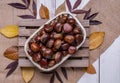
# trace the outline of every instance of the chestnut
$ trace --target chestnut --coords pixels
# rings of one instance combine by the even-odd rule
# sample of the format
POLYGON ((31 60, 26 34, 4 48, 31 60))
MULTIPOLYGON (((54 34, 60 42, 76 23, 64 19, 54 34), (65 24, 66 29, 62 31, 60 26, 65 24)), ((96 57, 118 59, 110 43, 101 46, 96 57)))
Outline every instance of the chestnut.
POLYGON ((73 28, 70 24, 66 23, 63 25, 63 29, 64 33, 68 33, 71 32, 73 28))
POLYGON ((40 41, 41 39, 41 42, 45 44, 49 38, 49 35, 48 34, 44 34, 42 35, 40 41))
POLYGON ((51 67, 55 65, 56 63, 54 59, 53 59, 48 62, 48 66, 51 67))
POLYGON ((60 62, 62 58, 62 53, 61 52, 57 52, 54 56, 54 58, 56 62, 60 62))
POLYGON ((63 26, 64 25, 60 23, 56 23, 55 27, 54 25, 54 30, 57 32, 61 32, 63 26))
POLYGON ((54 43, 54 39, 51 39, 47 42, 46 47, 51 48, 52 47, 54 43))
POLYGON ((76 51, 76 47, 72 46, 70 46, 68 50, 69 55, 70 54, 74 54, 76 51))
POLYGON ((33 53, 31 49, 28 49, 27 51, 31 57, 32 57, 34 53, 33 53))
POLYGON ((32 58, 33 61, 36 62, 40 61, 42 57, 40 53, 37 53, 33 55, 32 58))
POLYGON ((45 33, 44 28, 42 28, 39 33, 41 35, 45 34, 46 32, 45 33))
POLYGON ((74 42, 75 39, 73 35, 67 35, 64 37, 64 41, 68 43, 70 43, 74 42))
POLYGON ((42 55, 44 51, 45 52, 47 48, 45 46, 41 46, 40 52, 41 52, 42 55))
POLYGON ((62 24, 66 22, 68 18, 69 17, 65 15, 61 15, 60 17, 59 15, 58 22, 62 23, 62 24))
POLYGON ((63 50, 67 50, 69 48, 69 44, 67 43, 65 43, 61 45, 61 49, 63 50))
POLYGON ((39 63, 41 67, 46 68, 48 67, 48 64, 47 59, 42 58, 39 63))
POLYGON ((48 24, 46 25, 44 25, 44 30, 47 32, 51 32, 53 30, 53 26, 52 26, 48 24))
POLYGON ((77 34, 76 36, 75 34, 75 39, 78 46, 83 40, 83 36, 81 34, 77 34))
POLYGON ((68 53, 68 51, 62 51, 63 56, 66 56, 68 53))
POLYGON ((54 34, 54 38, 57 39, 63 39, 63 35, 60 33, 56 34, 54 34))
POLYGON ((43 57, 49 59, 52 57, 53 53, 53 51, 51 49, 47 48, 43 53, 43 57))
POLYGON ((35 41, 39 43, 41 38, 38 34, 35 38, 35 41))
POLYGON ((80 28, 76 27, 75 29, 74 27, 73 33, 76 34, 82 34, 82 32, 80 28))
POLYGON ((69 18, 67 21, 69 24, 74 25, 76 24, 76 22, 74 18, 69 18))
POLYGON ((62 41, 59 39, 57 39, 56 41, 55 39, 54 46, 55 49, 59 49, 61 45, 62 41))
POLYGON ((50 35, 50 38, 54 38, 54 35, 58 34, 56 32, 52 32, 50 35))
POLYGON ((40 48, 39 44, 38 44, 34 42, 30 44, 30 48, 33 52, 37 52, 41 49, 40 48))

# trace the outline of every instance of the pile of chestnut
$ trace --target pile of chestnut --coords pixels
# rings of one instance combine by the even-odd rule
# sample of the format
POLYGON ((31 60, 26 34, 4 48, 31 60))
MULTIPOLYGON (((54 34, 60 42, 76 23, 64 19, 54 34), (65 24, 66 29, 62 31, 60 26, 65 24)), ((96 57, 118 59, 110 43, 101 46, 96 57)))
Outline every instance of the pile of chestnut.
POLYGON ((42 29, 38 32, 37 33, 29 42, 29 46, 28 51, 29 55, 31 56, 33 61, 37 63, 42 67, 45 68, 49 68, 60 62, 66 55, 67 57, 67 54, 74 54, 76 51, 77 50, 76 47, 78 45, 83 41, 83 34, 80 28, 80 26, 79 26, 74 18, 68 14, 63 14, 59 16, 47 24, 44 25, 42 29))

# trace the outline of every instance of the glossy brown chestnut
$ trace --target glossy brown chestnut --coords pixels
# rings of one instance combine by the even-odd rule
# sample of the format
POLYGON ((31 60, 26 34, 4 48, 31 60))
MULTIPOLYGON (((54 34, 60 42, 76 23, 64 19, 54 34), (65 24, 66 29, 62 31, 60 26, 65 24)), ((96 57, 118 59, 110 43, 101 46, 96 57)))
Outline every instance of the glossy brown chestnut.
POLYGON ((48 64, 47 59, 42 58, 39 63, 41 67, 46 68, 48 67, 48 64))
POLYGON ((69 44, 67 43, 65 43, 61 45, 61 49, 63 50, 67 50, 69 48, 69 44))
POLYGON ((31 49, 27 49, 29 50, 27 51, 31 57, 32 57, 34 53, 33 53, 31 49))
POLYGON ((62 41, 59 39, 57 39, 56 41, 55 39, 54 46, 55 49, 59 49, 61 45, 62 41))
POLYGON ((80 28, 76 27, 75 29, 74 27, 73 33, 76 34, 82 34, 82 32, 80 28))
POLYGON ((54 34, 54 38, 57 39, 63 39, 63 35, 60 33, 56 33, 58 34, 54 34))
POLYGON ((44 57, 48 59, 50 59, 52 57, 53 53, 53 51, 51 49, 47 48, 43 53, 43 57, 44 57))
POLYGON ((68 43, 70 43, 74 42, 75 39, 73 35, 67 35, 64 37, 64 41, 68 43))
POLYGON ((68 33, 71 32, 73 28, 70 24, 66 23, 65 23, 63 27, 63 29, 64 33, 68 33))
POLYGON ((70 17, 67 21, 69 24, 73 25, 77 24, 76 23, 75 19, 71 18, 70 17))
POLYGON ((42 58, 41 54, 39 53, 37 53, 33 55, 32 60, 35 62, 37 62, 41 60, 42 58))
POLYGON ((54 58, 56 62, 60 62, 62 58, 62 53, 61 52, 57 52, 54 56, 54 58))
POLYGON ((75 38, 77 45, 81 43, 83 40, 83 36, 81 34, 77 34, 76 36, 75 34, 75 38))
POLYGON ((63 56, 66 56, 68 53, 68 51, 62 51, 63 56))
POLYGON ((49 25, 45 25, 44 28, 44 30, 47 32, 51 32, 53 30, 53 26, 52 26, 48 24, 49 25))
POLYGON ((48 34, 44 34, 42 35, 40 41, 41 39, 41 42, 45 44, 49 38, 49 35, 48 34))
POLYGON ((41 49, 40 48, 39 44, 38 44, 34 42, 32 43, 31 43, 30 48, 33 52, 37 52, 41 49))
POLYGON ((51 67, 55 65, 56 63, 54 59, 52 61, 51 59, 48 63, 48 66, 51 67))
POLYGON ((54 25, 54 30, 57 32, 61 32, 63 26, 64 25, 60 23, 56 23, 55 27, 54 25))
POLYGON ((46 47, 51 48, 54 44, 54 39, 51 39, 47 42, 46 47))
POLYGON ((38 34, 35 38, 35 41, 39 43, 41 38, 38 34))
POLYGON ((58 22, 62 23, 62 24, 66 22, 68 18, 69 17, 65 15, 61 15, 60 17, 59 15, 58 22))
POLYGON ((76 47, 72 46, 70 46, 68 50, 69 55, 70 54, 74 54, 76 51, 76 47))
POLYGON ((46 33, 44 30, 44 29, 43 27, 40 31, 40 35, 42 35, 46 33))

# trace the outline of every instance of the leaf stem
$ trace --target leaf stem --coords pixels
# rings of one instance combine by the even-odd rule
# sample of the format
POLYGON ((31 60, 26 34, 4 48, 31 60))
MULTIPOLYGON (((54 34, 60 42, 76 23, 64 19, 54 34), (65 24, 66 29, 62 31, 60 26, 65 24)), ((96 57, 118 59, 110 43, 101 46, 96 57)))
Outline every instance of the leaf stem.
POLYGON ((29 7, 28 9, 35 18, 35 16, 33 12, 29 7))

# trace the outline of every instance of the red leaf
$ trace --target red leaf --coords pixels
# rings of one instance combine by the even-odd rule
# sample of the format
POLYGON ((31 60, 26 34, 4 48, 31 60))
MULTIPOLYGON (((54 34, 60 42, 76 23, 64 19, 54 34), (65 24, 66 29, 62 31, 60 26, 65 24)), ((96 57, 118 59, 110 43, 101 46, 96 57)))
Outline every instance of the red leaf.
POLYGON ((63 82, 60 76, 56 70, 55 72, 57 79, 61 82, 59 83, 63 83, 63 82))
POLYGON ((11 68, 18 63, 18 60, 15 61, 7 65, 8 66, 4 69, 10 69, 11 68))
POLYGON ((19 17, 25 19, 35 19, 35 17, 31 15, 21 15, 17 17, 19 17))
POLYGON ((86 18, 90 20, 91 20, 95 18, 98 14, 98 12, 93 14, 90 16, 86 18))
POLYGON ((37 15, 37 6, 34 0, 33 0, 32 9, 33 9, 33 13, 36 18, 37 15))
POLYGON ((71 12, 72 7, 70 1, 68 0, 66 0, 66 3, 70 12, 71 12))
POLYGON ((102 22, 95 20, 90 20, 90 25, 97 25, 102 24, 102 22))
POLYGON ((74 5, 73 8, 73 9, 77 8, 80 4, 82 0, 77 0, 74 5))
POLYGON ((20 9, 27 9, 27 8, 24 4, 18 3, 11 3, 7 4, 15 8, 20 9))
POLYGON ((27 5, 27 9, 28 8, 30 4, 30 0, 21 0, 27 5))
POLYGON ((87 12, 84 10, 73 10, 72 13, 77 14, 82 14, 87 12))
POLYGON ((18 66, 18 62, 17 60, 13 66, 12 65, 6 76, 7 77, 13 73, 17 67, 18 66))
POLYGON ((66 68, 65 70, 65 67, 61 67, 61 70, 65 78, 68 80, 66 68))
POLYGON ((86 12, 84 18, 85 19, 86 19, 90 16, 91 8, 87 11, 86 12))
POLYGON ((55 75, 54 72, 50 80, 50 83, 54 83, 55 77, 55 75))

